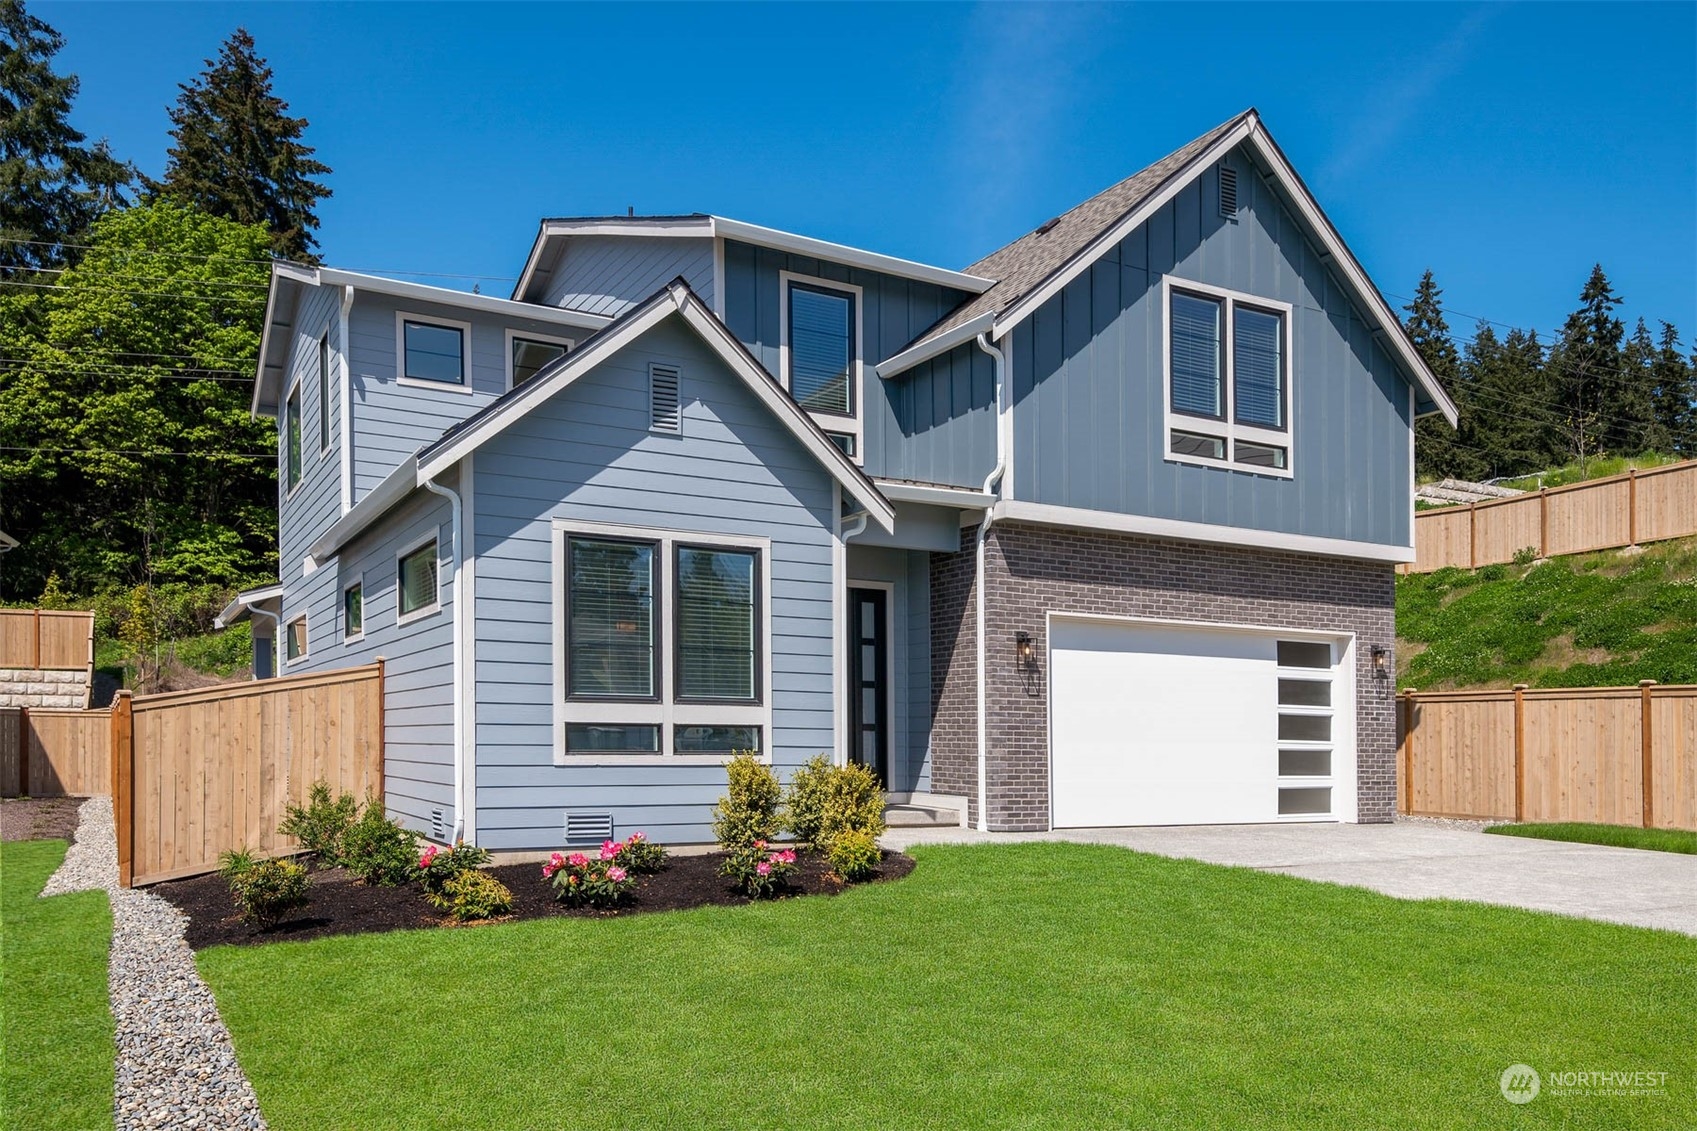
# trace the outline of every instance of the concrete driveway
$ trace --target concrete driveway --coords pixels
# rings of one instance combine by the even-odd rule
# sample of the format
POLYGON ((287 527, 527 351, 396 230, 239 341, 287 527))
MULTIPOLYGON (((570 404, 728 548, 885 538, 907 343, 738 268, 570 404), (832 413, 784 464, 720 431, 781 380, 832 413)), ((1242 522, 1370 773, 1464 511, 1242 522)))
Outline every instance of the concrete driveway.
POLYGON ((1046 833, 986 833, 955 828, 894 828, 882 840, 888 848, 903 849, 915 844, 1056 841, 1108 844, 1155 854, 1284 873, 1312 880, 1364 887, 1403 899, 1444 898, 1492 903, 1697 935, 1697 856, 1481 834, 1478 830, 1415 822, 1384 825, 1328 824, 1239 825, 1063 830, 1046 833))

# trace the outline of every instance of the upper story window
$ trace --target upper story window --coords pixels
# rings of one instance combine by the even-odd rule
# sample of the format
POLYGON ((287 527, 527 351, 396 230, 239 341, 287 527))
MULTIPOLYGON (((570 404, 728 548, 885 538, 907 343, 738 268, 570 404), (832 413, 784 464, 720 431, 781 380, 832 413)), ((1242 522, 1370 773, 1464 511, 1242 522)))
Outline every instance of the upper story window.
POLYGON ((398 557, 397 570, 397 622, 402 623, 435 612, 440 606, 438 545, 436 536, 432 535, 426 540, 402 552, 398 557))
POLYGON ((1283 477, 1291 475, 1290 305, 1191 283, 1169 283, 1166 287, 1166 455, 1169 460, 1230 467, 1283 477))
POLYGON ((507 336, 508 389, 514 388, 530 380, 547 364, 565 355, 574 344, 571 340, 523 333, 509 330, 507 336))
POLYGON ((798 404, 812 414, 816 422, 850 455, 858 458, 862 429, 859 417, 862 394, 862 290, 856 286, 784 272, 780 274, 781 299, 780 378, 798 404))
POLYGON ((291 492, 300 485, 302 474, 301 397, 298 381, 286 400, 284 411, 283 432, 286 489, 291 492))
POLYGON ((331 356, 328 331, 320 339, 318 344, 320 448, 321 455, 329 451, 331 444, 331 407, 332 399, 331 356))
POLYGON ((397 354, 400 360, 399 375, 404 382, 466 389, 469 361, 470 323, 397 312, 397 354))

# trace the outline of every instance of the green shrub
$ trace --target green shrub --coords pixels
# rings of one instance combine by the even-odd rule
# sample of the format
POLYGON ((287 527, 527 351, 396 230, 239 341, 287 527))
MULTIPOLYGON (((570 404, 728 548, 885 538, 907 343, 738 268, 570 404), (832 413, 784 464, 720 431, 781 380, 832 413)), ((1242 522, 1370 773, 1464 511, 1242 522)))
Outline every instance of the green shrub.
POLYGON ((245 920, 263 925, 272 924, 286 912, 307 903, 308 882, 306 868, 290 861, 274 859, 254 862, 230 877, 231 892, 245 920))
POLYGON ((779 826, 778 815, 781 787, 771 769, 750 754, 742 754, 727 764, 728 792, 715 806, 713 829, 719 844, 728 851, 746 848, 758 841, 770 841, 775 835, 779 826))
POLYGON ((1515 551, 1512 557, 1513 563, 1517 566, 1528 566, 1538 558, 1538 548, 1534 546, 1526 546, 1515 551))
POLYGON ((719 870, 720 875, 731 878, 739 889, 754 900, 774 896, 784 887, 795 868, 796 854, 793 849, 774 849, 764 840, 756 840, 749 844, 729 851, 719 870))
POLYGON ((252 851, 245 847, 238 850, 228 850, 220 854, 218 874, 226 880, 232 880, 246 873, 257 861, 252 851))
POLYGON ((551 880, 557 900, 570 906, 615 907, 631 898, 635 893, 636 881, 626 868, 615 862, 615 842, 609 841, 604 844, 597 857, 593 858, 582 852, 574 852, 568 856, 555 852, 542 867, 542 878, 551 880))
POLYGON ((631 872, 641 874, 652 874, 661 871, 666 865, 668 853, 664 847, 648 840, 643 832, 633 833, 615 848, 614 862, 631 872))
POLYGON ((857 882, 868 878, 875 873, 881 861, 881 852, 874 836, 858 829, 846 829, 837 833, 829 842, 828 857, 833 871, 842 879, 848 882, 857 882))
POLYGON ((443 889, 443 905, 457 920, 466 921, 493 918, 511 911, 512 895, 509 889, 493 876, 474 868, 461 871, 446 882, 443 889))
POLYGON ((309 791, 308 803, 305 807, 292 803, 285 805, 285 817, 277 830, 283 835, 297 839, 302 847, 324 865, 334 865, 342 860, 343 839, 358 815, 359 805, 354 795, 344 793, 332 800, 328 782, 320 780, 313 783, 309 791))
POLYGON ((884 797, 876 777, 867 767, 856 764, 834 766, 826 755, 821 754, 810 760, 792 776, 785 804, 785 825, 798 840, 825 852, 836 836, 846 831, 861 832, 874 839, 884 832, 884 797))
POLYGON ((447 909, 452 902, 448 892, 449 884, 463 874, 488 863, 489 853, 482 848, 466 845, 462 840, 445 853, 433 845, 427 846, 417 862, 416 875, 428 899, 437 907, 447 909))
POLYGON ((343 838, 342 861, 349 871, 368 885, 391 886, 404 883, 414 875, 418 863, 415 834, 387 818, 381 801, 368 799, 363 816, 349 827, 343 838))

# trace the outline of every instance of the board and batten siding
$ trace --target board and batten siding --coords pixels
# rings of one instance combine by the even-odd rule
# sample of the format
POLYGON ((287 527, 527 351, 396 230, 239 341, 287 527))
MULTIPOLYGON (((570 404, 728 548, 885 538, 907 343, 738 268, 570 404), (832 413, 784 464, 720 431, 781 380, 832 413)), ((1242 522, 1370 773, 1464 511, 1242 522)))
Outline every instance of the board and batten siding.
POLYGON ((567 240, 563 260, 553 271, 542 297, 543 304, 614 317, 621 315, 681 276, 706 304, 714 306, 713 239, 705 237, 576 236, 567 240))
POLYGON ((1239 149, 1226 159, 1238 172, 1239 211, 1235 223, 1218 212, 1218 170, 1210 169, 1012 331, 1007 346, 1013 375, 1014 496, 1025 501, 1403 547, 1410 545, 1410 388, 1289 212, 1239 149), (1176 285, 1190 280, 1293 305, 1293 479, 1177 463, 1164 459, 1163 277, 1176 285))
POLYGON ((780 374, 780 273, 787 272, 858 286, 862 290, 865 376, 862 415, 865 431, 863 465, 869 475, 977 487, 995 463, 993 364, 975 345, 962 346, 890 380, 879 379, 872 367, 898 352, 970 295, 961 291, 726 239, 724 255, 724 315, 726 324, 775 377, 780 374))
POLYGON ((560 847, 566 811, 613 814, 615 837, 639 830, 664 843, 711 842, 710 807, 725 791, 722 765, 557 766, 554 757, 553 591, 553 519, 558 518, 700 533, 770 538, 773 729, 767 744, 781 778, 811 756, 834 747, 833 601, 834 481, 679 318, 672 317, 488 442, 475 453, 473 500, 476 548, 476 792, 478 843, 490 850, 560 847), (680 371, 681 434, 649 431, 648 363, 676 364, 680 371))
POLYGON ((930 664, 930 569, 928 552, 850 545, 847 552, 847 585, 852 588, 858 582, 883 582, 891 584, 892 674, 890 693, 893 708, 889 790, 896 792, 928 792, 930 788, 931 673, 930 664))

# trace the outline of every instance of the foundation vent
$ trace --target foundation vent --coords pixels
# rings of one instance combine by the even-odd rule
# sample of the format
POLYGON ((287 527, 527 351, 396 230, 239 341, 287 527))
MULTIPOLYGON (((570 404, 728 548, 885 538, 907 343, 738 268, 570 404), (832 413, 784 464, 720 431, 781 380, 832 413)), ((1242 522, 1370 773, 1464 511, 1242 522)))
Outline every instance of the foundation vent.
POLYGON ((564 825, 565 842, 569 845, 584 845, 597 844, 612 839, 613 827, 613 819, 610 813, 583 813, 569 812, 565 814, 564 825))

